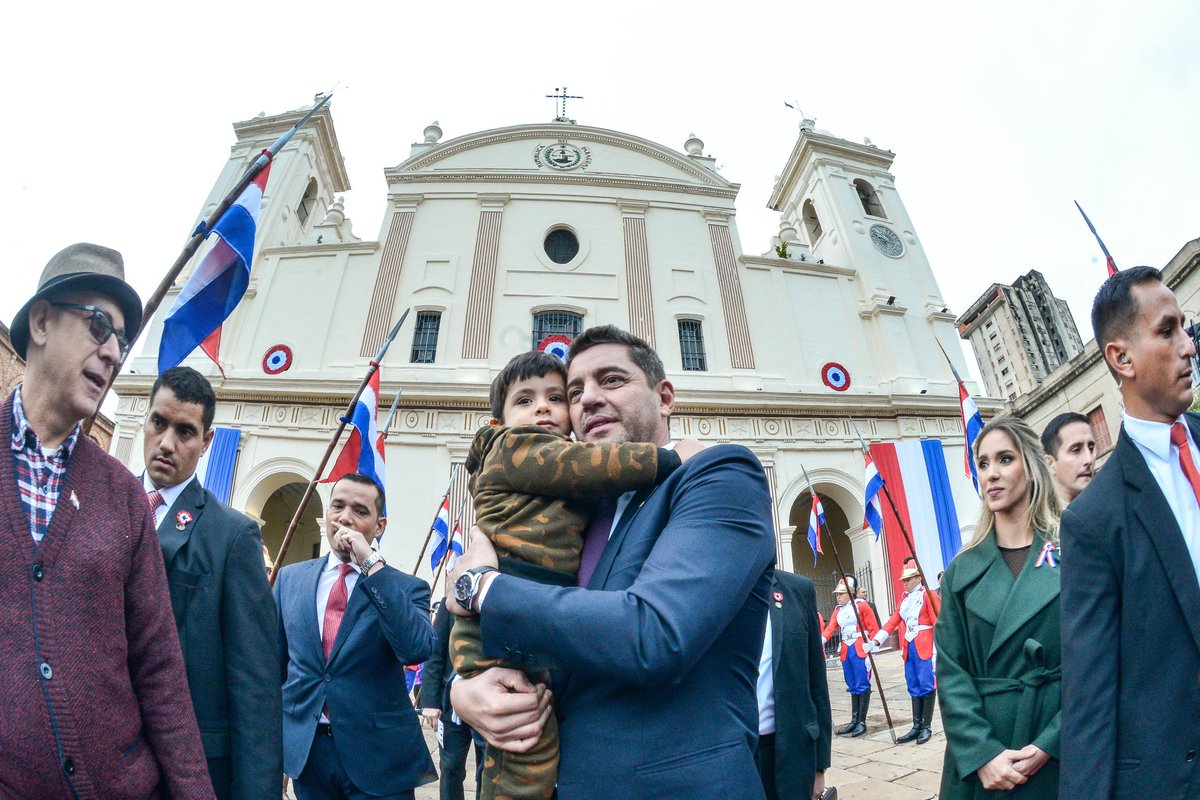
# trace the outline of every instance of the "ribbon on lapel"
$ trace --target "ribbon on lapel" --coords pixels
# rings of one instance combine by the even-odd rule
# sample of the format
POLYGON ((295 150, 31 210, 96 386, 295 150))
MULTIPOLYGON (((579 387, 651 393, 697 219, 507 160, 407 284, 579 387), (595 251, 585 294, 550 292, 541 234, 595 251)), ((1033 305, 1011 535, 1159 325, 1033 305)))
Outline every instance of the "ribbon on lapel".
POLYGON ((188 540, 193 530, 200 522, 202 512, 206 502, 206 493, 198 480, 193 477, 168 510, 158 528, 158 534, 164 557, 165 563, 169 566, 178 552, 188 540), (184 526, 183 530, 178 529, 176 521, 179 511, 188 511, 192 517, 192 521, 184 526))
MULTIPOLYGON (((1022 569, 1007 595, 988 653, 989 659, 995 654, 999 647, 1014 635, 1028 622, 1059 596, 1061 585, 1060 577, 1057 569, 1034 568, 1034 563, 1043 550, 1047 541, 1040 534, 1036 534, 1022 569)), ((1007 568, 997 549, 997 559, 1007 568)))

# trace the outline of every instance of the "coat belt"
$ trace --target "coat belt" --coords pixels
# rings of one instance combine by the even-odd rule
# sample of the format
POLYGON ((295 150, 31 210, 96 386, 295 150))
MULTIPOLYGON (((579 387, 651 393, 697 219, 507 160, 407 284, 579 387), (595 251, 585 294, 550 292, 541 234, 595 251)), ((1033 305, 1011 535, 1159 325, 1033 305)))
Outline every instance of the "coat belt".
POLYGON ((976 678, 974 682, 981 697, 1019 691, 1021 692, 1013 735, 1014 739, 1010 746, 1019 748, 1031 743, 1039 690, 1046 685, 1061 680, 1061 666, 1050 669, 1040 666, 1026 672, 1019 678, 982 677, 976 678))

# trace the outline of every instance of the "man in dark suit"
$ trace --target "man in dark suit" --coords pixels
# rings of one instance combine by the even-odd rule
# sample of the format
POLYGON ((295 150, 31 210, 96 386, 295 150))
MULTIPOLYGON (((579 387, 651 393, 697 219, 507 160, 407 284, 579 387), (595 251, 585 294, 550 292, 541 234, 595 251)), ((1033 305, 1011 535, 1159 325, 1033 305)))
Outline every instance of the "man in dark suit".
POLYGON ((1125 410, 1120 436, 1109 460, 1065 511, 1062 520, 1062 629, 1063 637, 1061 797, 1066 800, 1200 796, 1200 694, 1196 690, 1200 668, 1200 514, 1197 442, 1200 438, 1200 419, 1186 411, 1192 401, 1190 359, 1196 353, 1176 299, 1155 268, 1137 267, 1110 276, 1097 295, 1091 312, 1096 339, 1109 370, 1119 383, 1125 410))
MULTIPOLYGON (((579 575, 587 588, 546 586, 484 569, 497 563, 486 537, 473 536, 470 550, 456 564, 455 598, 481 613, 484 653, 533 668, 556 667, 569 676, 556 690, 560 715, 561 755, 557 795, 563 800, 599 800, 617 793, 632 800, 673 797, 761 800, 763 793, 753 757, 759 724, 755 688, 765 626, 774 548, 769 491, 761 464, 747 448, 720 444, 695 455, 655 488, 622 496, 609 516, 597 511, 587 537, 600 536, 598 559, 590 563, 586 541, 579 575)), ((574 341, 568 363, 568 393, 573 429, 585 441, 633 441, 667 445, 675 392, 656 353, 645 342, 611 325, 587 330, 574 341)), ((494 745, 508 750, 530 747, 548 711, 522 673, 498 668, 452 684, 453 707, 494 745)))
POLYGON ((279 693, 273 689, 278 667, 276 619, 270 590, 262 565, 261 540, 256 522, 224 505, 202 486, 196 474, 197 463, 212 442, 216 398, 208 381, 194 369, 179 366, 163 373, 152 387, 144 432, 145 473, 142 480, 155 516, 166 568, 174 617, 185 661, 190 692, 214 789, 219 799, 264 797, 278 789, 282 767, 281 707, 279 693))
POLYGON ((334 483, 326 516, 330 554, 282 569, 274 589, 279 618, 283 706, 284 766, 299 800, 359 800, 364 798, 411 800, 414 788, 437 779, 416 713, 404 688, 404 665, 426 661, 433 653, 434 633, 429 617, 430 591, 427 583, 388 566, 371 545, 386 529, 383 490, 364 474, 350 473, 334 483))
MULTIPOLYGON (((449 685, 455 674, 449 655, 449 643, 454 617, 442 603, 437 605, 433 624, 436 638, 434 654, 424 663, 422 688, 418 704, 424 719, 436 730, 440 727, 440 775, 439 790, 441 800, 464 800, 463 785, 466 773, 466 761, 474 736, 470 727, 460 721, 455 721, 449 695, 449 685)), ((483 746, 476 743, 476 797, 478 797, 483 765, 483 746)))
POLYGON ((814 586, 810 579, 776 568, 772 579, 771 601, 758 678, 759 720, 759 741, 756 758, 767 800, 820 800, 825 790, 824 772, 830 766, 832 727, 830 702, 814 586))

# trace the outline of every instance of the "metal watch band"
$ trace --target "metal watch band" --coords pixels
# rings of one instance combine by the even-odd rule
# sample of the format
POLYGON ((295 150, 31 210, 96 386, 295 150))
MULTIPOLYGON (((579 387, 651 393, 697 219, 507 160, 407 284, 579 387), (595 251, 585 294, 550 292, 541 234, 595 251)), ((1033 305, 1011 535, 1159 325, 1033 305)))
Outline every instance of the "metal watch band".
POLYGON ((363 561, 360 568, 364 575, 377 563, 382 563, 386 564, 386 562, 382 555, 378 552, 375 552, 363 561))

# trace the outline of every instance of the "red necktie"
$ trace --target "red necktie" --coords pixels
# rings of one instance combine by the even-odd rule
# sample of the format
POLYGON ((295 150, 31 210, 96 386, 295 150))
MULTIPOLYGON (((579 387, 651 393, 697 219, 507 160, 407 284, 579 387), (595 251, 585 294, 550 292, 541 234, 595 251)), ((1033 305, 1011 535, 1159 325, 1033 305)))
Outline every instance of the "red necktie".
POLYGON ((322 641, 323 651, 326 661, 328 661, 339 627, 347 606, 348 592, 346 582, 346 576, 354 568, 349 564, 340 564, 338 568, 340 573, 339 577, 331 589, 328 598, 323 620, 322 641))
POLYGON ((596 508, 591 522, 585 533, 580 565, 577 575, 577 586, 586 587, 597 565, 601 555, 609 539, 615 514, 615 501, 606 498, 600 501, 596 508))
POLYGON ((1171 442, 1178 447, 1180 465, 1192 488, 1198 503, 1200 503, 1200 475, 1193 460, 1186 432, 1182 423, 1176 422, 1171 427, 1171 442))
POLYGON ((160 505, 163 505, 163 499, 160 492, 157 490, 153 490, 147 494, 147 498, 151 511, 155 512, 160 505))

